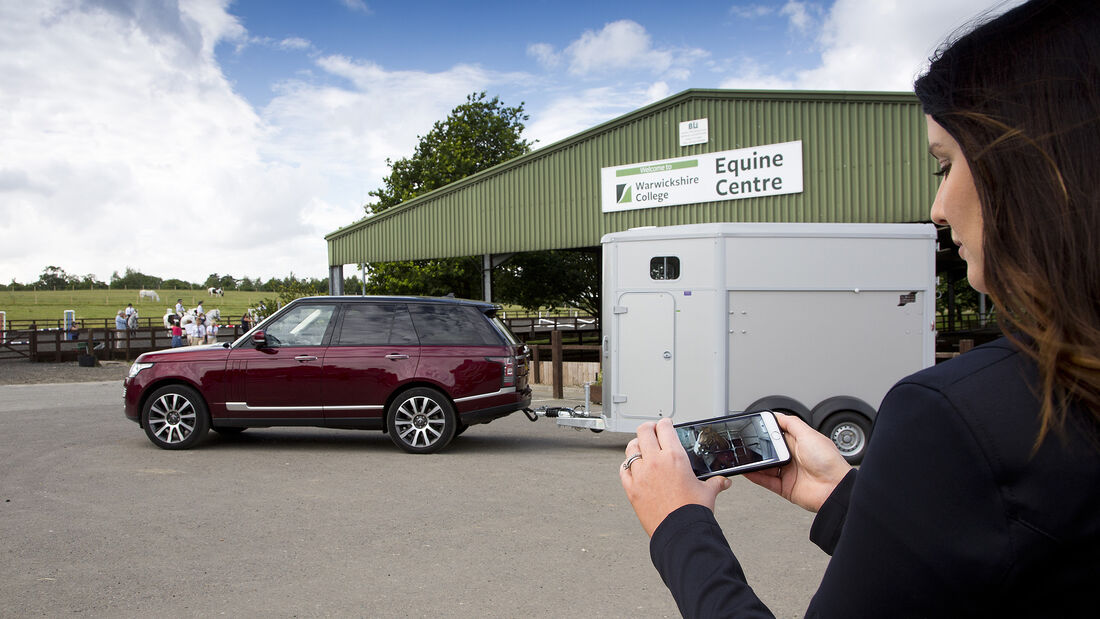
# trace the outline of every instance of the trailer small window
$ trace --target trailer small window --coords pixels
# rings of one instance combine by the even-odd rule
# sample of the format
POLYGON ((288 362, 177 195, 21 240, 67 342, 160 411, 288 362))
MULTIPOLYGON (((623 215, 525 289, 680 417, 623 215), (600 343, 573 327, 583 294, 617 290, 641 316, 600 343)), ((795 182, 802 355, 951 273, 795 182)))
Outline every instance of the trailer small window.
POLYGON ((654 280, 671 280, 678 279, 680 274, 680 262, 678 257, 672 256, 659 256, 651 259, 650 268, 650 277, 654 280))

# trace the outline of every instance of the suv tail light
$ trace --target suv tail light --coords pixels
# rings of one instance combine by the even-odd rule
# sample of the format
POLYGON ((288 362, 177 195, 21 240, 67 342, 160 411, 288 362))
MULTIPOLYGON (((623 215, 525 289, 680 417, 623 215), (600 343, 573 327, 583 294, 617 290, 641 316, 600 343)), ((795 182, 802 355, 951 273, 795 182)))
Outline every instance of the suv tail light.
POLYGON ((516 359, 512 356, 507 357, 486 357, 486 360, 501 364, 503 367, 501 387, 507 387, 516 386, 516 359))

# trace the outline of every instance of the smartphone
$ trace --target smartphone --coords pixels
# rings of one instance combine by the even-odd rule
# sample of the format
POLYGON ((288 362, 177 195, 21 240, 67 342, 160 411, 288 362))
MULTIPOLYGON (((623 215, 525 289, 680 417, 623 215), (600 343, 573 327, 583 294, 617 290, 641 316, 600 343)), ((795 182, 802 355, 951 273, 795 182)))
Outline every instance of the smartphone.
POLYGON ((687 452, 696 476, 701 480, 720 475, 730 476, 752 471, 784 465, 790 461, 790 453, 774 414, 770 411, 749 412, 711 419, 674 425, 681 443, 687 452))

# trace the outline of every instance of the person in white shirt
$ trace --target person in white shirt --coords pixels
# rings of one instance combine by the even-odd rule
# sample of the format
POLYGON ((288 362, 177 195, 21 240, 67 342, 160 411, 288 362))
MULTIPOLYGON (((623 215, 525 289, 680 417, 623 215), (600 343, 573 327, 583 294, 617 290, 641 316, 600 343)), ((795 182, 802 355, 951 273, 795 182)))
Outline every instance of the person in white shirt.
POLYGON ((212 322, 208 327, 207 325, 206 331, 207 343, 217 343, 218 326, 216 322, 212 322))
POLYGON ((206 343, 207 330, 204 322, 206 317, 201 314, 199 314, 196 319, 196 344, 202 345, 206 343))
POLYGON ((197 326, 196 322, 192 321, 185 324, 185 330, 187 334, 188 341, 188 345, 196 345, 197 331, 197 326))

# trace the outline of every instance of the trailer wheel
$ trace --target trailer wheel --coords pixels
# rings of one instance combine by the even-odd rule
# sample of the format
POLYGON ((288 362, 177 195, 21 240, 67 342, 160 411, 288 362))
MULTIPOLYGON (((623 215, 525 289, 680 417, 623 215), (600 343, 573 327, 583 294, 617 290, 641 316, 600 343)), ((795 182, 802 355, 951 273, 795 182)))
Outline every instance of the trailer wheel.
POLYGON ((861 463, 867 447, 871 431, 870 421, 858 413, 844 411, 828 417, 819 430, 832 440, 848 463, 855 465, 861 463))

